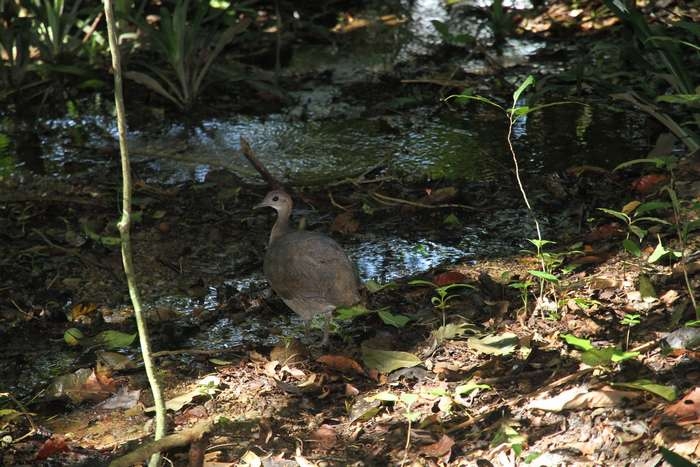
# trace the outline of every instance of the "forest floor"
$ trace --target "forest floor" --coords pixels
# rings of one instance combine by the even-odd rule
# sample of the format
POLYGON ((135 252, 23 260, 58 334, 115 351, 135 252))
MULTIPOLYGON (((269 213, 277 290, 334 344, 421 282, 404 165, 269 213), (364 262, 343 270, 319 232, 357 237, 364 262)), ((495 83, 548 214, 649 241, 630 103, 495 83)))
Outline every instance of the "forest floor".
MULTIPOLYGON (((330 347, 320 348, 320 329, 305 333, 299 320, 264 284, 260 269, 272 217, 251 210, 267 190, 222 171, 211 171, 204 183, 160 184, 138 179, 134 198, 140 215, 133 236, 139 283, 146 302, 153 348, 169 411, 169 435, 159 447, 174 465, 325 466, 439 465, 628 466, 685 465, 673 455, 700 462, 700 370, 697 328, 683 326, 696 318, 692 299, 700 269, 697 235, 680 244, 675 226, 696 225, 700 192, 700 159, 683 159, 672 172, 576 166, 560 174, 529 175, 525 185, 539 215, 550 219, 550 235, 540 258, 533 252, 475 257, 382 284, 366 283, 366 310, 335 317, 330 347), (636 234, 623 220, 644 204, 655 217, 643 226, 647 235, 637 252, 626 242, 636 234), (676 214, 668 203, 669 186, 683 208, 676 214), (248 288, 230 278, 249 277, 248 288), (615 210, 606 218, 596 208, 615 210)), ((98 178, 80 175, 62 179, 27 173, 0 180, 0 465, 130 465, 144 461, 155 448, 148 442, 153 429, 152 400, 140 360, 114 223, 119 188, 116 150, 104 151, 115 170, 98 178)), ((315 229, 326 231, 347 245, 363 233, 401 232, 457 243, 464 238, 461 222, 524 205, 515 182, 418 182, 379 172, 296 191, 315 229)), ((531 218, 523 226, 508 218, 486 230, 491 237, 505 230, 532 231, 531 218)), ((526 23, 532 32, 545 23, 531 19, 526 23)), ((555 10, 549 16, 567 18, 567 12, 555 10)))

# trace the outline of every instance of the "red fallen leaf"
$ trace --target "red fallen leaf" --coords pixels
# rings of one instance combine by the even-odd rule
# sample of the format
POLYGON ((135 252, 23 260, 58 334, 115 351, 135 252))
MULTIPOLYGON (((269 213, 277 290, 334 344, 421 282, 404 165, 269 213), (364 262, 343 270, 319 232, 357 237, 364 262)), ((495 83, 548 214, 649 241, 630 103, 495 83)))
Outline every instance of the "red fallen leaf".
POLYGON ((700 387, 696 387, 686 394, 682 399, 666 408, 663 413, 664 416, 674 421, 679 425, 685 425, 694 424, 700 422, 700 387))
POLYGON ((53 455, 57 453, 62 452, 68 451, 68 447, 65 438, 61 435, 55 434, 50 439, 46 440, 42 446, 37 453, 36 460, 44 460, 53 455))
POLYGON ((447 435, 443 434, 440 440, 432 444, 424 446, 420 448, 419 452, 428 457, 436 458, 440 458, 450 453, 452 447, 455 443, 455 441, 447 435))
POLYGON ((439 274, 434 277, 433 281, 436 285, 440 287, 452 284, 465 282, 467 280, 467 276, 459 272, 455 271, 449 271, 439 274))
POLYGON ((365 371, 359 363, 351 358, 340 355, 324 355, 315 360, 318 362, 343 373, 356 373, 364 375, 365 371))
POLYGON ((668 181, 668 176, 661 174, 649 174, 639 178, 632 182, 631 186, 634 191, 644 194, 649 193, 653 191, 659 187, 659 185, 668 181))
POLYGON ((584 239, 588 242, 592 242, 623 237, 626 233, 624 229, 617 223, 611 223, 607 224, 599 225, 588 233, 584 239))

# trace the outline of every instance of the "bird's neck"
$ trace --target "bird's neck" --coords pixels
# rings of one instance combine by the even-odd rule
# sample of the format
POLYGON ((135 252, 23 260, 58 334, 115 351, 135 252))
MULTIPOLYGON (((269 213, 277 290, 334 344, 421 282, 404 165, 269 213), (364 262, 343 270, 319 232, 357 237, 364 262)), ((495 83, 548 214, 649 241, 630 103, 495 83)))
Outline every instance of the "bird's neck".
POLYGON ((290 232, 291 228, 289 224, 289 220, 291 213, 289 209, 280 209, 278 213, 276 221, 272 228, 270 235, 268 246, 273 244, 273 242, 290 232))

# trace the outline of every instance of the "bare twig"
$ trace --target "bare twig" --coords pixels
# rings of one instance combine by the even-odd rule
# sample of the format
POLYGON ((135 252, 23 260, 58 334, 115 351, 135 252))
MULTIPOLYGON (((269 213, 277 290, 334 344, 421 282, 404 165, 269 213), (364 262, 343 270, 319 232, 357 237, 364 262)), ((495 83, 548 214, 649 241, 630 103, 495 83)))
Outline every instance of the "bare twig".
POLYGON ((262 177, 267 182, 271 189, 283 189, 283 184, 273 176, 270 173, 264 165, 259 160, 247 140, 241 135, 240 141, 241 149, 243 154, 262 177))

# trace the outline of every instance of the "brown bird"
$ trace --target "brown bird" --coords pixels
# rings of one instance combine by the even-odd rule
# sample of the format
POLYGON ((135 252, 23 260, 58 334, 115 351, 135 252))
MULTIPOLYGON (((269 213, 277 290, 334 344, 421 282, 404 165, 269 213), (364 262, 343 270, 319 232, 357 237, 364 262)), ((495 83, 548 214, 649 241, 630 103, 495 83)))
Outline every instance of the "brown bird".
POLYGON ((269 192, 255 208, 270 207, 277 211, 277 219, 272 228, 263 266, 264 273, 273 290, 281 297, 285 304, 301 317, 308 324, 317 314, 326 317, 322 346, 328 343, 328 327, 331 314, 336 308, 349 307, 360 302, 360 282, 355 267, 338 243, 326 235, 316 232, 293 230, 289 224, 293 203, 291 197, 283 190, 274 190, 269 192))

